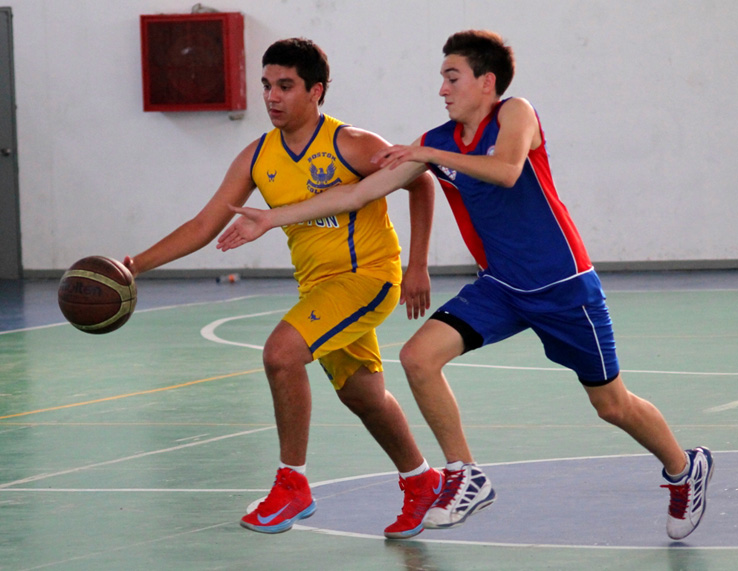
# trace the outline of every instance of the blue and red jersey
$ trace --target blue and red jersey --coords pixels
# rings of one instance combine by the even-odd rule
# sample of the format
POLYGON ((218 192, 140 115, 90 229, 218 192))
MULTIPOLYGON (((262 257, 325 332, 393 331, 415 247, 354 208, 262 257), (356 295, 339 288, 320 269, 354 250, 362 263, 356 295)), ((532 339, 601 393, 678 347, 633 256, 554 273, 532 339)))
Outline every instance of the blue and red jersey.
MULTIPOLYGON (((524 292, 533 292, 565 281, 593 270, 587 251, 567 209, 558 196, 551 173, 542 129, 543 143, 536 149, 530 151, 520 176, 513 187, 507 188, 482 181, 440 165, 429 165, 442 186, 468 248, 486 275, 513 289, 524 292)), ((462 140, 462 126, 454 121, 450 121, 426 133, 422 138, 422 145, 452 152, 475 155, 492 155, 499 131, 498 112, 507 99, 499 102, 481 125, 470 145, 465 145, 462 140)))

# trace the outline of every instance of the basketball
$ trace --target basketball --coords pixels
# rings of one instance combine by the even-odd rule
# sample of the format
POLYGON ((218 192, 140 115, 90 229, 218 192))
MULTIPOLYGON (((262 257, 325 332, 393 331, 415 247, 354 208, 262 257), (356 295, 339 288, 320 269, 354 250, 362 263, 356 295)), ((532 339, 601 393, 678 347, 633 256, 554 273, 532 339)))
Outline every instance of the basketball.
POLYGON ((58 291, 58 303, 64 317, 75 327, 84 332, 94 334, 104 334, 118 329, 128 321, 136 306, 137 292, 135 282, 129 270, 119 261, 101 256, 90 256, 77 261, 63 274, 58 291))

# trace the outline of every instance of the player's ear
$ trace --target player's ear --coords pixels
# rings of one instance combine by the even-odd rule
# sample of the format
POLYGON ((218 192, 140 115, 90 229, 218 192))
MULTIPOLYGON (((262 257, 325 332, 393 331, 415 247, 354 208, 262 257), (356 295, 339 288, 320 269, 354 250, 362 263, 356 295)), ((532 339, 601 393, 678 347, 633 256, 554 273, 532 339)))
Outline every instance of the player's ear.
POLYGON ((496 76, 493 72, 488 72, 484 74, 483 83, 483 88, 486 93, 496 93, 496 76))
POLYGON ((325 89, 323 83, 317 81, 310 90, 311 98, 315 101, 320 103, 324 93, 325 89))

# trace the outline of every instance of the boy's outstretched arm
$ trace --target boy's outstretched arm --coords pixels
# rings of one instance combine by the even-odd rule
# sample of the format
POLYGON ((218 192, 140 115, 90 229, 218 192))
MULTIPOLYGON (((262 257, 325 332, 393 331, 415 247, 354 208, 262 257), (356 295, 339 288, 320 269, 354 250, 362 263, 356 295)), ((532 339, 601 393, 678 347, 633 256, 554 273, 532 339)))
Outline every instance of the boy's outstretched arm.
POLYGON ((217 248, 226 251, 255 240, 269 230, 276 227, 289 225, 350 211, 355 211, 372 201, 385 196, 396 190, 407 186, 428 168, 424 163, 406 162, 392 169, 383 168, 355 184, 337 186, 305 201, 267 210, 230 206, 232 211, 241 214, 218 238, 217 248))

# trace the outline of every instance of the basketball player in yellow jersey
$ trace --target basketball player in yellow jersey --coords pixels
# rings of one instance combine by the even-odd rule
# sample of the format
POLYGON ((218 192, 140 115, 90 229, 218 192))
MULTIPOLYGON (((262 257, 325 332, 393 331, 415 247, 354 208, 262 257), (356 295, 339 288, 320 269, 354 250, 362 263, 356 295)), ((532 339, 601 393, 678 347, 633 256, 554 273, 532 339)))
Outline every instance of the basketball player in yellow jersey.
MULTIPOLYGON (((406 303, 408 318, 421 317, 430 304, 430 281, 427 270, 427 255, 433 207, 433 181, 427 173, 408 184, 411 226, 410 250, 405 277, 401 271, 398 241, 382 198, 352 213, 285 227, 301 298, 276 327, 265 343, 263 360, 273 399, 281 457, 274 486, 267 497, 241 519, 242 526, 262 533, 278 533, 290 529, 297 520, 311 516, 316 508, 305 473, 312 396, 305 365, 318 358, 341 400, 358 417, 397 467, 405 497, 401 514, 384 531, 389 538, 409 538, 423 531, 422 518, 442 489, 442 474, 429 466, 418 449, 398 401, 386 390, 375 328, 392 312, 398 301, 406 303)), ((324 52, 309 40, 295 38, 274 43, 263 55, 263 98, 274 129, 247 146, 233 161, 217 191, 198 214, 145 251, 123 261, 135 276, 190 253, 210 243, 234 216, 231 205, 242 205, 257 187, 271 207, 306 200, 332 186, 353 182, 377 170, 370 157, 389 144, 373 133, 351 127, 320 113, 329 80, 329 66, 324 52)))
MULTIPOLYGON (((382 198, 357 211, 284 227, 301 293, 307 292, 314 286, 328 278, 349 272, 369 276, 396 284, 401 280, 400 249, 397 237, 387 213, 386 201, 382 198)), ((321 115, 311 141, 308 146, 296 153, 284 144, 283 130, 275 129, 261 137, 251 171, 253 180, 268 205, 272 208, 306 200, 334 186, 358 181, 362 177, 343 158, 336 144, 347 125, 327 115, 321 115)))

